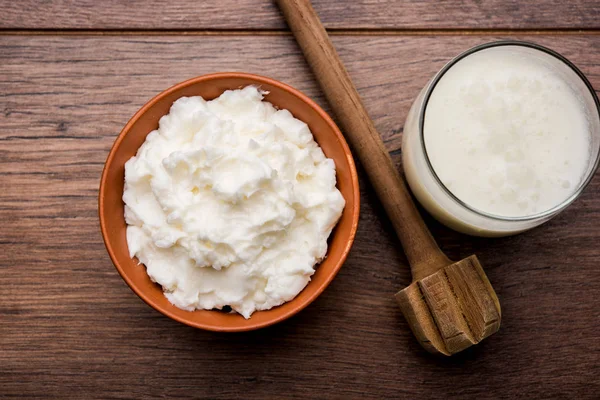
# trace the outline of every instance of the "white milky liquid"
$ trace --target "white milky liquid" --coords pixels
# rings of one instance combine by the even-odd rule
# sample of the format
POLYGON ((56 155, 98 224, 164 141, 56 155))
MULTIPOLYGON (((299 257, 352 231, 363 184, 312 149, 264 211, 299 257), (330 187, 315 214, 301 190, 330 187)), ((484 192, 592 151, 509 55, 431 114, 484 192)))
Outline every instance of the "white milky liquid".
POLYGON ((434 90, 426 108, 424 128, 425 145, 432 167, 444 185, 459 199, 474 209, 502 217, 517 217, 537 214, 558 205, 572 195, 580 184, 587 167, 591 143, 589 123, 582 101, 560 76, 540 61, 505 52, 480 52, 471 55, 455 64, 440 80, 434 90))

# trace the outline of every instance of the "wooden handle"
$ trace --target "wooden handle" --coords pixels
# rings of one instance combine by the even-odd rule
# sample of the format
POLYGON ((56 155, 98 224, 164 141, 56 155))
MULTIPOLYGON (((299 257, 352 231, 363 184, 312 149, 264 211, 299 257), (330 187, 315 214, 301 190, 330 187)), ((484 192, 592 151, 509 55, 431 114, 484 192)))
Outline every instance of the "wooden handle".
POLYGON ((325 94, 327 99, 334 111, 346 137, 363 165, 375 190, 389 217, 401 242, 410 264, 414 280, 418 280, 433 273, 451 263, 441 251, 423 221, 411 198, 382 141, 360 99, 359 95, 309 0, 276 0, 325 94))

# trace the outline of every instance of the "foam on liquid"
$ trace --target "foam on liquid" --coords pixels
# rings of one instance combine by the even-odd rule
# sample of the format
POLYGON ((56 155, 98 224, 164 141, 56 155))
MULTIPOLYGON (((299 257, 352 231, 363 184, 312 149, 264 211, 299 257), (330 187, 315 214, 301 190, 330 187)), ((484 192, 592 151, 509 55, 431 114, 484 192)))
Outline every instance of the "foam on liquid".
POLYGON ((525 59, 509 52, 480 51, 456 63, 439 81, 429 100, 425 114, 424 137, 427 152, 434 170, 444 184, 456 197, 477 210, 504 217, 516 217, 536 214, 552 208, 567 199, 578 187, 587 168, 591 145, 588 119, 582 101, 561 77, 540 61, 525 59))

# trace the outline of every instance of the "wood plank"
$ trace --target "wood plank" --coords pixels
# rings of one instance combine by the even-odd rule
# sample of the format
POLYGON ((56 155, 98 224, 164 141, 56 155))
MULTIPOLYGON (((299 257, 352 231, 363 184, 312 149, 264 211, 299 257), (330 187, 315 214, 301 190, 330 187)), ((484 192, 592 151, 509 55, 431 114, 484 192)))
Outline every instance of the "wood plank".
MULTIPOLYGON (((52 0, 48 1, 24 0, 16 1, 0 0, 0 28, 9 29, 114 29, 119 30, 142 29, 192 30, 197 29, 285 29, 285 24, 273 1, 264 0, 215 0, 201 1, 187 0, 171 1, 149 0, 111 0, 99 2, 94 0, 52 0)), ((426 0, 376 0, 347 2, 343 0, 313 0, 314 6, 326 27, 332 29, 543 29, 551 28, 580 29, 600 28, 600 0, 525 0, 448 0, 437 2, 426 0)))
MULTIPOLYGON (((177 82, 204 73, 225 70, 241 70, 267 75, 295 86, 323 105, 323 99, 292 37, 186 37, 0 36, 0 308, 0 397, 105 398, 368 398, 415 397, 433 399, 464 398, 595 398, 599 388, 600 335, 597 326, 600 316, 599 246, 600 181, 596 178, 580 200, 551 222, 529 233, 506 239, 479 239, 457 234, 427 219, 443 250, 456 261, 476 252, 504 307, 501 331, 478 346, 447 360, 428 356, 417 344, 391 296, 411 280, 405 258, 363 173, 361 177, 362 212, 358 235, 349 260, 331 285, 316 302, 292 319, 261 331, 232 335, 203 332, 178 324, 152 310, 134 295, 117 274, 103 247, 96 216, 96 194, 103 162, 116 135, 136 110, 157 92, 177 82)), ((497 38, 472 36, 424 37, 337 37, 333 40, 394 160, 399 161, 402 126, 412 100, 429 78, 452 56, 473 45, 497 38)), ((596 36, 523 36, 554 48, 570 58, 600 87, 600 42, 596 36)))

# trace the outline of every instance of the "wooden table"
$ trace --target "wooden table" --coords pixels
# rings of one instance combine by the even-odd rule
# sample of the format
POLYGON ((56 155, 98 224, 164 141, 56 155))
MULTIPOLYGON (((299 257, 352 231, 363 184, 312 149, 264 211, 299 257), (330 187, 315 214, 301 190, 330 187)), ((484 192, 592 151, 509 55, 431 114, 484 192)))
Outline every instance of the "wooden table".
MULTIPOLYGON (((479 345, 451 358, 436 358, 425 353, 415 341, 391 296, 411 280, 405 257, 382 210, 361 170, 362 211, 358 236, 346 265, 322 296, 299 315, 270 328, 244 334, 219 334, 195 330, 162 316, 139 300, 119 277, 104 248, 97 221, 97 189, 104 160, 118 132, 139 107, 159 91, 188 78, 215 71, 245 71, 266 75, 295 86, 329 109, 277 8, 268 0, 176 1, 0 0, 0 348, 0 396, 30 398, 313 398, 431 398, 599 398, 600 380, 600 179, 596 178, 577 203, 546 225, 513 238, 479 239, 454 233, 428 218, 428 223, 444 251, 455 261, 476 252, 502 302, 503 320, 500 332, 479 345)), ((587 0, 520 0, 372 1, 313 1, 396 163, 400 161, 402 128, 410 104, 427 80, 450 58, 473 45, 502 38, 526 39, 551 47, 567 56, 583 70, 596 88, 600 88, 600 1, 587 0)))

